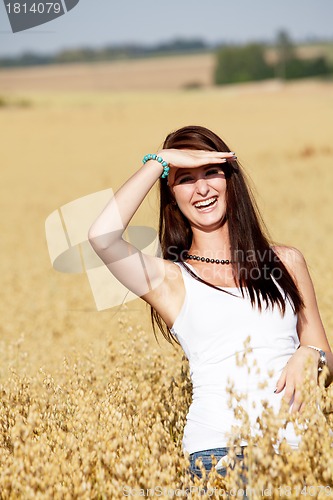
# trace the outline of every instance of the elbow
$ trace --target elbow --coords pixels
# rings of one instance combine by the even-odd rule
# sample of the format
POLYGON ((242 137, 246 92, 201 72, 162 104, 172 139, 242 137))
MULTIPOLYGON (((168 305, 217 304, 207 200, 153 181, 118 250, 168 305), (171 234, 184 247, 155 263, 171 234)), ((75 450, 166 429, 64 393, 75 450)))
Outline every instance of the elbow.
POLYGON ((88 232, 88 240, 93 248, 96 249, 101 249, 105 248, 105 245, 106 241, 104 235, 99 232, 92 226, 91 226, 88 232))
POLYGON ((97 237, 92 228, 94 227, 92 225, 89 229, 88 234, 88 240, 91 244, 93 247, 96 242, 97 240, 97 237))
POLYGON ((122 235, 123 231, 116 230, 105 233, 98 232, 97 230, 94 230, 92 225, 88 232, 88 240, 93 248, 100 250, 105 250, 109 248, 115 244, 118 240, 122 239, 122 235))
POLYGON ((93 248, 95 250, 99 249, 100 250, 104 250, 109 246, 107 243, 105 236, 94 232, 90 230, 89 229, 88 236, 88 240, 93 248))

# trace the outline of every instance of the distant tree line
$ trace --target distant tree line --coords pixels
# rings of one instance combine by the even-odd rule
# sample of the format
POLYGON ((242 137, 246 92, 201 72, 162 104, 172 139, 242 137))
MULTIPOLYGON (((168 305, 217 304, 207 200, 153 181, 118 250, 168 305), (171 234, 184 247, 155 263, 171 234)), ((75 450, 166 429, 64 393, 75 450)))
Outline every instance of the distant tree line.
POLYGON ((309 77, 322 76, 328 76, 333 74, 333 65, 323 56, 308 58, 302 58, 296 55, 296 51, 287 33, 285 32, 279 32, 277 39, 276 47, 277 53, 277 61, 273 63, 268 62, 266 56, 267 46, 259 43, 251 43, 244 46, 224 46, 217 50, 216 55, 216 65, 214 79, 216 84, 220 84, 237 83, 249 81, 262 80, 270 78, 280 78, 285 80, 309 77))
POLYGON ((71 63, 88 63, 134 59, 177 54, 184 54, 212 52, 216 53, 216 64, 214 74, 214 84, 222 84, 235 83, 272 78, 290 79, 317 76, 325 76, 332 75, 333 71, 332 63, 324 56, 306 58, 297 56, 297 51, 286 32, 282 31, 278 34, 275 44, 271 46, 263 43, 251 43, 243 46, 235 45, 225 45, 218 47, 214 47, 199 39, 175 39, 171 41, 150 46, 146 45, 128 44, 113 46, 109 46, 99 49, 94 49, 86 47, 64 50, 53 55, 41 55, 30 52, 26 52, 19 56, 11 58, 0 58, 0 68, 71 63), (277 60, 273 63, 267 60, 267 49, 275 46, 277 54, 277 60))
POLYGON ((79 62, 85 62, 89 63, 94 62, 110 61, 141 58, 164 55, 198 53, 212 50, 210 46, 200 39, 192 39, 188 40, 180 39, 176 39, 169 42, 157 44, 152 46, 133 44, 129 44, 114 46, 107 46, 100 49, 84 48, 65 50, 53 55, 41 55, 30 52, 26 52, 17 57, 7 58, 0 58, 0 67, 10 67, 38 65, 57 64, 79 62))

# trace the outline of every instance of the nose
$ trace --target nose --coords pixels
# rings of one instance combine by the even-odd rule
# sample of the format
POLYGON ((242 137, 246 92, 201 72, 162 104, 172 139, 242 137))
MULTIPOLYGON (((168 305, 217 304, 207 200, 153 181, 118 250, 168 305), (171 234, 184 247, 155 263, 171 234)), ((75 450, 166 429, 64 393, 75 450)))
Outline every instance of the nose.
POLYGON ((201 195, 204 196, 209 192, 209 186, 205 178, 198 178, 196 182, 196 192, 201 195))

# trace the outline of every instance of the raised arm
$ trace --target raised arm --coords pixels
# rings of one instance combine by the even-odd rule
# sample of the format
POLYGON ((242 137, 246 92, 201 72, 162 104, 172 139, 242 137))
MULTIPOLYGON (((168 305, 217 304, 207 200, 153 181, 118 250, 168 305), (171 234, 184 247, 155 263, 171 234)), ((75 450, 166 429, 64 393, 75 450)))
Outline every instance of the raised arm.
MULTIPOLYGON (((163 171, 162 165, 157 160, 150 160, 132 175, 116 193, 89 229, 88 236, 90 243, 95 251, 119 281, 137 295, 148 301, 154 290, 160 286, 164 281, 169 263, 163 259, 145 254, 123 239, 123 234, 130 221, 144 199, 163 171)), ((158 152, 158 156, 162 157, 171 167, 186 168, 193 168, 208 164, 221 164, 234 155, 230 153, 214 152, 191 150, 166 149, 158 152)))
POLYGON ((142 254, 138 249, 123 239, 123 234, 133 216, 152 187, 162 174, 163 168, 159 162, 152 160, 143 165, 135 174, 131 176, 115 194, 89 229, 88 238, 94 250, 120 282, 140 297, 144 295, 164 278, 164 265, 162 259, 142 254))

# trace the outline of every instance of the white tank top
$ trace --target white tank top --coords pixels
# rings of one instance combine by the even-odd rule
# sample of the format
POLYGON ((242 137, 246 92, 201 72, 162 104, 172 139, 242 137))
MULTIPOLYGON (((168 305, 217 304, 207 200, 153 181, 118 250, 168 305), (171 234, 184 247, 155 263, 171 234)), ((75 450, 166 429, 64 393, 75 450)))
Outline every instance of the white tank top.
MULTIPOLYGON (((190 372, 193 388, 192 401, 187 415, 182 444, 184 452, 190 453, 207 449, 228 446, 228 435, 234 426, 240 426, 242 421, 235 419, 233 409, 228 406, 229 395, 227 391, 228 379, 232 380, 237 393, 245 393, 248 397, 240 403, 249 414, 251 426, 251 434, 260 433, 256 419, 263 409, 261 400, 265 399, 277 414, 284 391, 278 394, 273 393, 284 366, 300 344, 296 329, 297 319, 288 300, 285 300, 286 309, 284 317, 277 306, 267 308, 264 301, 261 313, 257 307, 253 308, 246 288, 243 296, 240 288, 218 287, 232 293, 232 295, 213 288, 193 278, 181 264, 176 263, 181 268, 186 293, 184 303, 171 331, 178 339, 189 362, 190 372), (248 373, 248 367, 236 365, 236 351, 241 355, 244 350, 244 341, 250 336, 250 346, 253 350, 248 356, 250 367, 256 359, 257 366, 248 373), (258 387, 263 382, 267 387, 258 387), (256 371, 259 366, 260 374, 256 371)), ((288 423, 285 429, 280 429, 279 439, 285 437, 290 447, 297 448, 301 437, 296 435, 292 423, 288 423)), ((240 444, 245 446, 248 442, 243 439, 240 444)), ((194 273, 193 266, 188 265, 194 273)), ((282 289, 277 285, 284 296, 282 289)))

